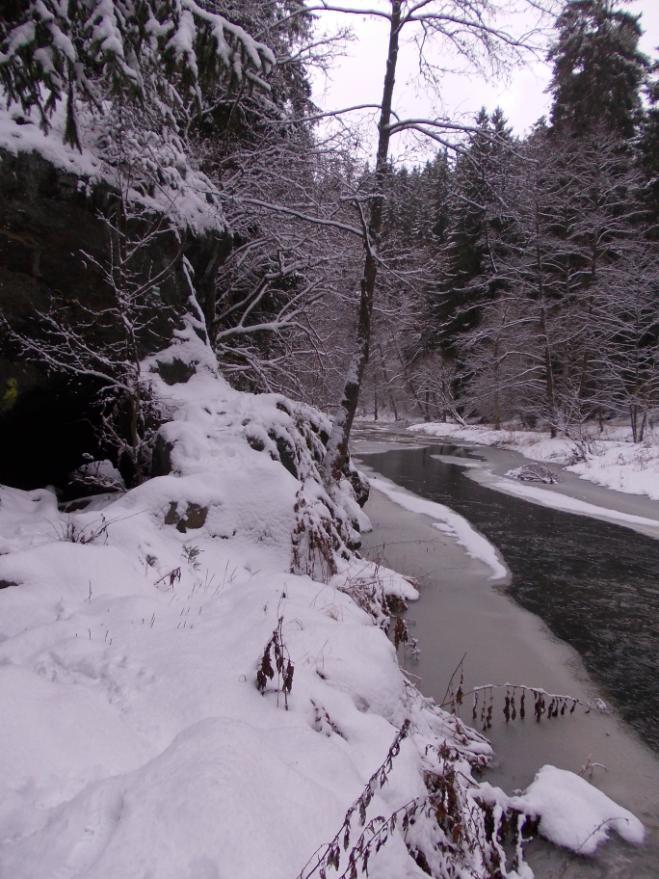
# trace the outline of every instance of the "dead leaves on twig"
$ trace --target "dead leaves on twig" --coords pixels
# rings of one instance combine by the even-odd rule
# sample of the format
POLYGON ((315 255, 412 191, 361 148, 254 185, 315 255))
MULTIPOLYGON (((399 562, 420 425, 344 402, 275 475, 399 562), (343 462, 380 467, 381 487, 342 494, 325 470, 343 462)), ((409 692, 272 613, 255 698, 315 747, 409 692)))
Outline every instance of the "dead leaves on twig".
POLYGON ((256 687, 264 696, 268 685, 268 681, 272 681, 277 674, 277 704, 279 704, 279 694, 283 694, 285 709, 288 710, 288 697, 291 693, 294 673, 294 667, 283 639, 283 616, 279 616, 277 625, 264 649, 256 675, 256 687))

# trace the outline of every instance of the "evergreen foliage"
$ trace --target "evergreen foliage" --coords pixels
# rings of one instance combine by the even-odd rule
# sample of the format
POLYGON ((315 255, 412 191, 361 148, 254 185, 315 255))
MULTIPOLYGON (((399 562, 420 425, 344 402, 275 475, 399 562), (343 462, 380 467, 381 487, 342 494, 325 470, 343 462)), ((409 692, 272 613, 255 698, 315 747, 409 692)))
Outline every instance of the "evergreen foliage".
POLYGON ((76 101, 81 98, 98 106, 108 93, 143 102, 158 102, 165 105, 167 114, 177 114, 180 102, 191 101, 201 105, 202 98, 219 80, 234 84, 253 81, 263 85, 262 75, 268 72, 275 60, 271 50, 214 9, 215 4, 188 0, 84 0, 63 4, 55 0, 31 0, 27 4, 10 6, 9 14, 0 19, 0 80, 10 103, 17 102, 25 113, 36 107, 45 131, 59 103, 65 100, 66 114, 65 141, 80 148, 76 101))
POLYGON ((490 116, 483 107, 475 121, 475 130, 470 136, 466 147, 457 159, 448 194, 450 220, 443 255, 444 264, 441 281, 436 289, 435 304, 439 343, 446 352, 454 352, 456 335, 478 324, 480 313, 479 305, 495 294, 496 282, 493 261, 493 236, 500 236, 507 223, 505 198, 510 151, 513 145, 511 134, 502 112, 498 109, 490 116))
POLYGON ((602 125, 609 131, 626 138, 632 135, 640 114, 639 90, 649 62, 638 49, 638 42, 642 32, 639 23, 639 17, 616 8, 611 0, 569 0, 557 21, 558 36, 549 53, 549 60, 553 62, 553 75, 550 87, 554 99, 551 115, 552 126, 559 131, 568 130, 576 134, 582 134, 597 125, 602 125))

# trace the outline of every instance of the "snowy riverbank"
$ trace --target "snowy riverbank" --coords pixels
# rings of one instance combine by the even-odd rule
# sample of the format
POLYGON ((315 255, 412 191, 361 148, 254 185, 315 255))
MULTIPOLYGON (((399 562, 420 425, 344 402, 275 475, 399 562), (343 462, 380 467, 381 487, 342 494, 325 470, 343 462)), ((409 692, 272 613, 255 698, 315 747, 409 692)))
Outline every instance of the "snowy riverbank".
MULTIPOLYGON (((511 681, 542 687, 551 692, 571 693, 590 703, 601 697, 576 653, 568 645, 556 640, 539 618, 520 607, 502 591, 489 585, 489 568, 485 561, 467 553, 454 537, 434 527, 435 518, 430 510, 414 510, 397 496, 374 491, 366 508, 373 524, 373 532, 366 536, 366 554, 415 578, 421 594, 408 612, 411 634, 418 639, 420 651, 417 659, 408 658, 408 666, 423 693, 441 702, 446 696, 449 677, 465 653, 463 689, 467 694, 475 685, 511 681)), ((634 879, 653 877, 659 851, 658 820, 656 797, 659 775, 656 757, 615 714, 583 711, 538 724, 531 720, 505 723, 502 714, 503 694, 496 704, 494 725, 488 733, 497 758, 485 777, 507 790, 527 788, 539 766, 547 763, 575 772, 583 771, 600 790, 639 816, 650 830, 646 845, 639 849, 622 844, 603 847, 595 859, 573 858, 541 845, 532 847, 531 862, 538 877, 562 876, 566 879, 634 879)), ((564 805, 565 824, 579 829, 579 817, 564 805)), ((471 722, 471 698, 467 698, 461 712, 471 722)))
POLYGON ((503 429, 498 431, 484 426, 464 426, 452 423, 434 422, 415 424, 408 428, 411 432, 448 440, 468 442, 514 450, 533 460, 558 464, 582 478, 611 489, 626 493, 646 495, 655 500, 659 500, 659 432, 649 430, 643 443, 632 443, 628 427, 607 427, 601 432, 595 427, 587 434, 583 443, 564 437, 551 438, 547 432, 503 429))
MULTIPOLYGON (((420 852, 438 876, 458 868, 474 876, 489 876, 493 848, 486 827, 512 809, 533 814, 547 838, 569 847, 614 831, 637 843, 644 835, 640 821, 577 778, 545 771, 519 796, 479 782, 475 770, 493 760, 491 746, 480 734, 425 699, 404 677, 383 626, 387 616, 386 594, 414 599, 418 593, 401 576, 354 557, 337 561, 339 571, 325 583, 291 573, 291 541, 302 508, 321 537, 332 507, 345 535, 361 515, 346 481, 329 500, 311 454, 328 425, 320 414, 277 396, 255 396, 230 390, 189 332, 174 352, 197 362, 197 372, 186 384, 166 385, 154 377, 154 390, 172 417, 162 430, 173 470, 125 493, 100 498, 81 510, 61 511, 51 490, 0 490, 0 696, 4 709, 0 738, 0 874, 19 879, 52 876, 82 879, 215 879, 228 874, 240 879, 292 879, 316 875, 324 863, 328 876, 341 875, 351 857, 363 876, 365 853, 377 879, 426 876, 416 861, 420 852), (458 839, 426 804, 432 786, 450 791, 450 822, 470 820, 458 839), (579 817, 577 838, 557 821, 562 813, 579 817), (389 840, 378 853, 370 841, 389 840), (288 448, 289 468, 279 458, 288 448)), ((503 872, 512 879, 531 876, 524 864, 503 872)))
MULTIPOLYGON (((295 439, 301 414, 282 398, 235 393, 217 376, 201 369, 186 385, 157 387, 173 414, 166 430, 174 472, 78 511, 62 512, 51 490, 0 489, 0 679, 0 875, 21 879, 40 877, 206 879, 229 875, 242 879, 294 879, 318 846, 331 839, 408 719, 415 730, 402 744, 387 785, 374 784, 368 815, 389 814, 424 792, 422 772, 431 767, 424 749, 448 738, 462 753, 485 758, 491 749, 479 736, 456 737, 453 719, 428 708, 402 676, 392 643, 357 598, 363 585, 377 609, 380 587, 373 564, 356 560, 344 563, 329 585, 289 573, 298 481, 276 458, 272 436, 295 439), (282 652, 287 660, 281 675, 268 667, 282 652), (265 673, 265 693, 257 688, 257 670, 265 673)), ((379 876, 396 879, 413 863, 398 832, 376 861, 379 876)), ((381 578, 388 593, 415 598, 416 591, 393 573, 381 578)), ((346 489, 344 514, 359 514, 346 489)))

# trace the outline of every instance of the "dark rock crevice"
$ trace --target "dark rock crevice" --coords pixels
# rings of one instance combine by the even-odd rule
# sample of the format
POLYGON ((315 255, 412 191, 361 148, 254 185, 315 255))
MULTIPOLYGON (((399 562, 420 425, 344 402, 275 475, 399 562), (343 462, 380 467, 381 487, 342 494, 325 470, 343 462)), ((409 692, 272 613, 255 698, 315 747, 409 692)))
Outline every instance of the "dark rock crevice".
MULTIPOLYGON (((76 301, 99 313, 112 307, 112 295, 93 260, 107 265, 108 230, 101 216, 116 210, 120 195, 105 182, 86 179, 54 166, 37 153, 13 154, 0 148, 0 314, 14 329, 38 339, 41 330, 37 312, 47 312, 54 302, 70 308, 74 320, 76 301), (83 251, 93 258, 84 259, 83 251)), ((24 489, 50 484, 64 490, 68 473, 89 457, 107 456, 99 439, 101 409, 95 402, 100 388, 93 380, 65 373, 54 373, 37 361, 28 362, 9 336, 0 329, 0 482, 24 489)), ((163 308, 158 310, 148 332, 139 339, 141 357, 169 346, 180 317, 189 307, 190 287, 183 259, 192 267, 204 308, 213 288, 216 270, 232 246, 229 233, 196 235, 169 228, 143 254, 145 277, 151 277, 171 266, 157 289, 163 308)), ((113 328, 105 318, 89 331, 88 345, 101 346, 113 328)))

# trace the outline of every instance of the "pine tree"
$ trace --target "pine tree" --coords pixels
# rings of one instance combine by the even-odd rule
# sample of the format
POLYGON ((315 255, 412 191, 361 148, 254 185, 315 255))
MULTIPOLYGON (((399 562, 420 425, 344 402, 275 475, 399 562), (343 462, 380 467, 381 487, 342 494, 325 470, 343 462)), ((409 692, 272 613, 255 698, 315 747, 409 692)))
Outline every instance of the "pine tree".
POLYGON ((435 329, 440 347, 452 352, 458 334, 478 325, 480 305, 495 293, 492 265, 493 236, 497 240, 506 227, 506 193, 512 142, 511 132, 500 109, 490 117, 483 108, 476 118, 475 129, 464 152, 459 156, 452 178, 449 198, 450 216, 443 254, 443 268, 435 296, 435 329))
POLYGON ((10 104, 18 103, 26 114, 35 108, 45 131, 60 102, 65 104, 66 120, 65 141, 79 148, 78 99, 98 105, 109 93, 142 103, 160 103, 165 115, 174 115, 189 101, 200 104, 205 93, 212 91, 217 82, 263 84, 262 76, 274 65, 274 55, 268 47, 252 38, 244 29, 213 10, 214 4, 184 0, 80 0, 74 3, 62 3, 57 0, 32 0, 22 5, 12 3, 0 19, 0 80, 10 104))
POLYGON ((640 128, 639 149, 641 166, 646 179, 644 199, 649 211, 654 227, 651 237, 655 242, 659 237, 659 150, 657 146, 659 142, 659 61, 654 61, 646 83, 647 103, 644 109, 640 128))
POLYGON ((639 120, 641 106, 639 92, 648 64, 646 57, 638 50, 638 42, 642 33, 638 17, 616 8, 612 0, 569 0, 556 22, 558 36, 547 57, 554 64, 550 89, 554 97, 550 121, 555 130, 580 135, 598 126, 625 139, 631 136, 639 120))

